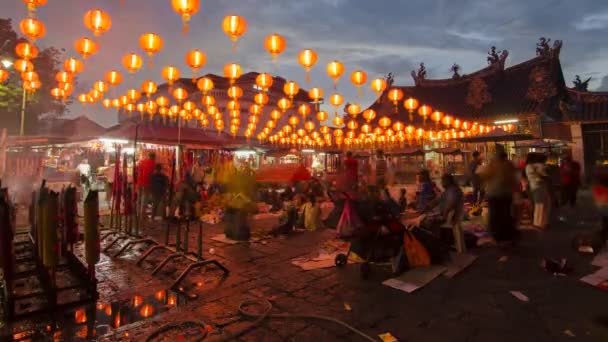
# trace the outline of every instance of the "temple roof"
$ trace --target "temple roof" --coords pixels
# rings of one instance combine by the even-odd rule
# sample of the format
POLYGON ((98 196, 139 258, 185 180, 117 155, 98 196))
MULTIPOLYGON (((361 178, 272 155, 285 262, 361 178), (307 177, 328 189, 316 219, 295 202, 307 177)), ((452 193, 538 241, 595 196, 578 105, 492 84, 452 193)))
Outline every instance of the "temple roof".
POLYGON ((608 121, 608 92, 598 92, 580 91, 572 89, 567 89, 567 100, 560 104, 561 109, 564 114, 564 121, 580 121, 584 122, 595 121, 608 121))
MULTIPOLYGON (((425 104, 433 108, 461 119, 482 121, 520 114, 545 113, 555 119, 559 118, 559 100, 566 90, 559 57, 556 55, 551 57, 539 56, 525 62, 504 69, 498 65, 485 68, 469 75, 465 75, 452 79, 435 80, 417 79, 415 86, 391 86, 403 90, 405 99, 410 96, 416 98, 420 105, 425 104), (474 103, 481 104, 480 108, 475 108, 474 103)), ((395 105, 386 97, 391 87, 387 87, 381 98, 381 103, 377 101, 369 107, 374 109, 379 117, 385 114, 394 119, 395 105)), ((398 108, 398 119, 408 123, 409 114, 400 102, 398 108)), ((422 119, 415 113, 413 122, 418 122, 422 119)))

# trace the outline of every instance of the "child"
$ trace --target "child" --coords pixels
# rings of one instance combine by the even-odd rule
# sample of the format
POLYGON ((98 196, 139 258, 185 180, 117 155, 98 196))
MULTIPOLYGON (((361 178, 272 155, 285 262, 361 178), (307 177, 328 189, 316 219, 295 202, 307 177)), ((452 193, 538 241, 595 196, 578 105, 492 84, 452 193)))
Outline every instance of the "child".
POLYGON ((401 213, 405 213, 405 212, 407 208, 407 201, 406 194, 407 192, 405 188, 402 188, 400 191, 400 195, 398 200, 401 213))

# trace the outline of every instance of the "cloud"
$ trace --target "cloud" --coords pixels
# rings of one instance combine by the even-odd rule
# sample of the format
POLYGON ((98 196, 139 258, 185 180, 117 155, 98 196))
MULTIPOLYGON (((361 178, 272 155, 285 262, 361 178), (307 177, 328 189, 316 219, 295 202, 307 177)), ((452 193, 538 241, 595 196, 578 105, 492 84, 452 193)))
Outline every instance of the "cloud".
POLYGON ((575 23, 574 25, 576 29, 581 31, 598 30, 608 28, 608 12, 603 12, 605 13, 593 14, 584 17, 581 21, 575 23))
POLYGON ((502 41, 502 38, 495 36, 487 35, 481 32, 475 32, 471 31, 467 32, 462 32, 454 29, 450 29, 446 31, 446 33, 453 36, 467 40, 471 40, 476 41, 487 43, 493 43, 502 41))
POLYGON ((595 90, 597 91, 608 92, 608 75, 607 75, 603 77, 600 86, 595 90))

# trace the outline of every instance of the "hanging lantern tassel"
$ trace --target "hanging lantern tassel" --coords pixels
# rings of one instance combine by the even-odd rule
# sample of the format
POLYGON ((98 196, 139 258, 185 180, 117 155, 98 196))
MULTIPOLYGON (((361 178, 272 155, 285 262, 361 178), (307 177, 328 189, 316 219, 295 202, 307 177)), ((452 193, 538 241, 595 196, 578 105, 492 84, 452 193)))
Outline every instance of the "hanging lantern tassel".
POLYGON ((362 97, 362 90, 361 86, 357 86, 357 97, 360 98, 362 97))
POLYGON ((232 49, 233 53, 237 53, 237 37, 233 37, 231 38, 232 42, 232 49))
POLYGON ((309 69, 307 66, 306 71, 305 77, 306 83, 310 83, 311 82, 310 71, 310 67, 309 69))
POLYGON ((183 26, 183 30, 182 31, 184 35, 187 35, 189 30, 188 23, 190 19, 190 16, 186 14, 185 13, 182 17, 183 26))
POLYGON ((153 54, 149 53, 148 61, 147 65, 148 69, 152 69, 153 67, 153 62, 152 55, 153 54))
POLYGON ((409 120, 410 122, 413 121, 413 112, 411 111, 409 111, 409 120))

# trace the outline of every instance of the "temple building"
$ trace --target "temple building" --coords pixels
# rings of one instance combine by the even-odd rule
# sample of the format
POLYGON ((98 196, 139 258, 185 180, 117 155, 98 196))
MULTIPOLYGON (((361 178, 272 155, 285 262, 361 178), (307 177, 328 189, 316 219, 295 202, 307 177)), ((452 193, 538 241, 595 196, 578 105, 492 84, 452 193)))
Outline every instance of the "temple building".
POLYGON ((423 121, 417 113, 409 113, 402 104, 395 106, 388 97, 389 89, 397 87, 403 91, 404 99, 411 97, 438 110, 458 118, 486 124, 505 123, 513 123, 517 128, 517 132, 531 135, 537 139, 553 139, 571 142, 572 157, 581 163, 584 172, 591 173, 593 166, 608 161, 608 93, 586 91, 586 83, 577 78, 574 88, 569 88, 565 82, 559 57, 562 44, 561 40, 550 44, 550 39, 541 38, 536 49, 536 57, 522 63, 507 67, 506 63, 508 55, 506 50, 498 51, 493 46, 487 55, 488 67, 462 76, 458 65, 452 67, 453 76, 448 79, 429 79, 423 62, 418 70, 410 72, 416 85, 412 86, 393 86, 392 74, 387 77, 388 86, 377 101, 370 106, 378 115, 394 113, 390 119, 419 124, 423 121))

